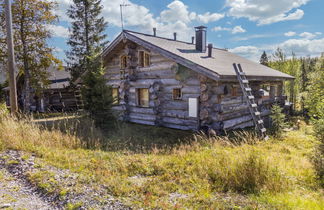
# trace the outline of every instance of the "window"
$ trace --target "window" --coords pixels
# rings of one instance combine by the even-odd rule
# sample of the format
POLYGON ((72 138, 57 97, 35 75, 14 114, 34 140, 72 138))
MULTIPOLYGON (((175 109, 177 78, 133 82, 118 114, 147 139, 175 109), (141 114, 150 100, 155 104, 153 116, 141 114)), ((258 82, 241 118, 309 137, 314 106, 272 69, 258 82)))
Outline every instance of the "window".
POLYGON ((181 88, 174 88, 173 91, 173 100, 181 100, 182 96, 182 93, 181 88))
POLYGON ((144 51, 139 51, 139 66, 142 67, 146 67, 150 66, 150 54, 144 51))
POLYGON ((148 88, 140 88, 138 89, 137 90, 137 105, 141 107, 149 107, 149 92, 148 88))
POLYGON ((125 79, 125 70, 127 67, 127 57, 128 56, 124 55, 120 57, 120 79, 123 79, 121 80, 125 79))
POLYGON ((232 86, 231 93, 232 96, 238 96, 238 87, 234 86, 232 86))
POLYGON ((121 56, 120 61, 120 69, 126 69, 127 67, 127 57, 128 56, 125 55, 121 56))
POLYGON ((118 88, 113 88, 112 91, 113 104, 115 105, 119 104, 119 92, 118 88))

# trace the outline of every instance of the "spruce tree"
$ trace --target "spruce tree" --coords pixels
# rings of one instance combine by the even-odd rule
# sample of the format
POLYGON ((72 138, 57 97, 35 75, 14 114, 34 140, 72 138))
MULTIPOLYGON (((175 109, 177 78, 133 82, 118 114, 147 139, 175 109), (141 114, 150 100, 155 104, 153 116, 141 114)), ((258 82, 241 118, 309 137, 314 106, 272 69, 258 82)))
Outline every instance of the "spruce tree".
POLYGON ((268 66, 268 58, 266 53, 265 50, 261 56, 260 60, 260 64, 267 66, 268 66))
POLYGON ((68 42, 67 42, 70 46, 70 50, 66 52, 67 58, 68 69, 70 70, 72 76, 72 80, 78 79, 85 71, 90 61, 90 58, 99 53, 100 53, 103 47, 106 43, 106 35, 104 34, 107 24, 104 19, 101 15, 102 9, 101 0, 73 0, 73 3, 68 10, 67 14, 72 20, 70 31, 70 36, 68 42))

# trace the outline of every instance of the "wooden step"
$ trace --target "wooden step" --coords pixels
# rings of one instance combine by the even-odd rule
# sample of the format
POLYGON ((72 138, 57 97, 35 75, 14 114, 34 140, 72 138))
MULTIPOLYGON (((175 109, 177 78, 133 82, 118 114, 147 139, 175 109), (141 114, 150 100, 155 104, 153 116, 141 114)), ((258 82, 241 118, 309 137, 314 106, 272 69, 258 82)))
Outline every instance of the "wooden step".
POLYGON ((246 75, 245 72, 239 72, 240 75, 246 75))
POLYGON ((249 88, 245 88, 245 91, 251 91, 253 89, 249 88))
POLYGON ((252 104, 251 105, 252 108, 256 108, 257 106, 258 105, 254 103, 252 104))
POLYGON ((261 115, 260 114, 260 112, 255 112, 254 114, 257 116, 261 115))
POLYGON ((258 123, 258 124, 262 124, 263 122, 263 120, 259 120, 258 123))
POLYGON ((247 97, 249 98, 247 99, 254 99, 254 96, 252 95, 247 97))
POLYGON ((266 128, 262 128, 261 131, 262 133, 266 132, 266 128))
POLYGON ((242 80, 243 85, 244 84, 248 84, 249 83, 248 80, 242 80))

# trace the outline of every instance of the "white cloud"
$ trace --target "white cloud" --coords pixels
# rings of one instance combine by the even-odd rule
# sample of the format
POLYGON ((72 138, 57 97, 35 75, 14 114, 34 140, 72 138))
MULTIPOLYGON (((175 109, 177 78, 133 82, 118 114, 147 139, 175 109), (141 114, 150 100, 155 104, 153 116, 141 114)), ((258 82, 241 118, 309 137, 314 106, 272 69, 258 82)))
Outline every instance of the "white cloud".
POLYGON ((296 32, 290 31, 287 32, 283 34, 288 37, 295 36, 296 34, 296 32))
POLYGON ((210 22, 214 22, 219 20, 223 18, 224 16, 224 14, 217 13, 213 13, 207 12, 204 14, 198 15, 196 19, 201 22, 206 24, 210 22))
POLYGON ((267 38, 274 37, 278 35, 276 34, 272 34, 268 33, 270 34, 254 34, 246 36, 238 36, 233 38, 233 41, 244 41, 252 39, 267 38))
POLYGON ((266 0, 226 0, 226 6, 229 8, 228 13, 231 16, 239 18, 243 17, 247 18, 252 21, 256 21, 258 25, 262 25, 269 24, 282 21, 293 20, 297 20, 302 18, 304 14, 303 10, 297 9, 301 6, 306 4, 309 0, 270 0, 272 1, 266 0))
MULTIPOLYGON (((120 19, 120 4, 125 3, 131 5, 123 8, 124 13, 124 24, 125 28, 133 27, 138 31, 148 33, 152 33, 152 28, 157 27, 157 34, 160 36, 172 37, 173 32, 177 32, 179 39, 187 39, 194 34, 193 25, 193 21, 201 22, 205 24, 211 22, 216 21, 224 17, 224 14, 207 12, 203 14, 199 14, 189 11, 188 6, 181 1, 177 0, 172 1, 159 15, 155 16, 150 11, 149 9, 141 5, 134 3, 129 0, 102 0, 103 10, 103 15, 110 25, 120 27, 121 24, 120 19)), ((72 0, 57 0, 59 5, 59 9, 56 14, 59 15, 60 20, 66 21, 70 21, 66 14, 66 10, 70 5, 72 0)))
POLYGON ((69 32, 68 28, 66 28, 60 25, 48 25, 48 27, 51 31, 52 32, 54 37, 58 37, 67 38, 69 36, 69 32))
POLYGON ((212 28, 212 31, 216 31, 214 32, 221 31, 230 31, 233 29, 219 26, 215 26, 217 27, 212 28))
POLYGON ((268 45, 252 46, 251 45, 245 46, 239 46, 228 50, 236 54, 238 54, 251 60, 258 62, 263 51, 266 51, 270 56, 278 47, 281 48, 285 52, 288 57, 290 56, 292 52, 294 52, 296 56, 318 56, 323 52, 324 46, 324 38, 320 39, 314 39, 310 40, 306 39, 289 39, 283 42, 275 44, 268 45))
POLYGON ((299 36, 304 38, 307 39, 312 39, 316 37, 318 35, 308 32, 302 32, 304 33, 300 33, 299 36))
POLYGON ((241 33, 243 33, 247 31, 240 26, 235 26, 232 30, 232 34, 241 33))
POLYGON ((257 47, 248 45, 249 46, 241 46, 230 49, 228 50, 233 53, 238 54, 251 60, 256 60, 258 56, 262 55, 260 53, 259 47, 258 49, 257 47))
POLYGON ((314 39, 310 40, 306 39, 291 39, 287 40, 282 43, 281 42, 278 46, 283 49, 287 52, 289 53, 292 52, 296 53, 297 56, 309 56, 307 55, 313 56, 317 56, 321 53, 323 52, 324 46, 324 38, 320 39, 314 39))
POLYGON ((217 26, 213 28, 212 27, 212 31, 216 31, 214 32, 221 31, 229 31, 233 34, 239 33, 243 33, 247 31, 240 26, 236 26, 232 28, 217 26))

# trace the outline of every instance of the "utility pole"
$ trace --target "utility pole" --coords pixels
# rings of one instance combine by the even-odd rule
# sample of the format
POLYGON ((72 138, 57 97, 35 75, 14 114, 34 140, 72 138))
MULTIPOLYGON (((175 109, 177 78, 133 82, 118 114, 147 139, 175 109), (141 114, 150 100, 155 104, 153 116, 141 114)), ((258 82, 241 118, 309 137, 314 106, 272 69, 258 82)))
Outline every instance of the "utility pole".
POLYGON ((12 19, 11 4, 10 0, 5 0, 5 7, 6 26, 7 38, 8 58, 8 69, 9 77, 10 97, 10 101, 11 113, 15 116, 18 111, 17 96, 16 81, 15 72, 16 68, 14 52, 13 36, 12 31, 12 19))

